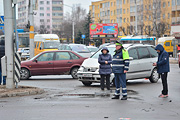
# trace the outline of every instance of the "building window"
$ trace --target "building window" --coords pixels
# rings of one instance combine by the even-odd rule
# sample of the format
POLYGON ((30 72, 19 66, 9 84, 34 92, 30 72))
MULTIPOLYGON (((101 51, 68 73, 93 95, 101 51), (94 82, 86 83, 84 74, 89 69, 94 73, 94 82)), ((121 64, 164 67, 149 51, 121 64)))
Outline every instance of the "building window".
POLYGON ((47 22, 50 22, 50 19, 47 19, 47 22))
POLYGON ((151 10, 151 5, 149 5, 149 10, 151 10))
POLYGON ((165 14, 163 14, 163 19, 165 19, 165 14))
POLYGON ((63 16, 63 13, 52 13, 53 16, 63 16))
POLYGON ((127 18, 127 22, 129 22, 129 18, 127 18))
POLYGON ((124 8, 123 11, 124 15, 126 12, 126 10, 124 8))
POLYGON ((176 0, 172 0, 172 6, 175 6, 176 4, 176 0))
POLYGON ((47 7, 48 12, 50 9, 50 7, 47 7))
POLYGON ((52 7, 53 12, 54 11, 57 11, 62 10, 62 7, 52 7))
POLYGON ((52 4, 63 4, 62 1, 52 1, 52 4))
POLYGON ((40 19, 40 22, 44 22, 44 19, 40 19))
POLYGON ((44 1, 40 1, 40 5, 43 5, 44 3, 44 1))
POLYGON ((168 20, 170 17, 170 13, 168 13, 168 20))
POLYGON ((50 3, 50 1, 47 1, 47 5, 51 4, 50 3))
POLYGON ((44 13, 40 13, 40 16, 44 16, 44 13))
POLYGON ((44 10, 44 7, 40 7, 40 10, 44 10))
POLYGON ((168 0, 168 7, 170 7, 170 2, 168 0))
POLYGON ((166 3, 164 1, 163 3, 163 8, 167 7, 166 6, 166 3))
POLYGON ((145 16, 145 22, 147 20, 147 16, 145 16))
POLYGON ((123 4, 127 3, 126 2, 126 0, 123 0, 123 4))
POLYGON ((151 20, 151 15, 149 15, 149 20, 151 20))
POLYGON ((50 13, 47 13, 47 16, 50 16, 50 13))
POLYGON ((124 18, 124 24, 126 22, 126 18, 124 18))
POLYGON ((127 8, 127 13, 129 13, 129 8, 127 8))
POLYGON ((50 29, 50 25, 47 25, 47 28, 50 29))
POLYGON ((111 6, 113 6, 113 2, 111 2, 111 6))
POLYGON ((111 16, 113 16, 113 11, 111 11, 111 16))
POLYGON ((135 6, 130 6, 130 12, 135 12, 135 6))

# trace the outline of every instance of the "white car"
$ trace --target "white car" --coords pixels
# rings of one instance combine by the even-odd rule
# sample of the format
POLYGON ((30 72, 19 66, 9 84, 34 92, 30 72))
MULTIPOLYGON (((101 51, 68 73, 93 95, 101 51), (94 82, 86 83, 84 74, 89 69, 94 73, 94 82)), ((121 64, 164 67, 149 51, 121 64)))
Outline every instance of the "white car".
MULTIPOLYGON (((128 50, 130 58, 130 64, 126 79, 129 80, 144 78, 148 78, 150 81, 150 82, 155 83, 159 80, 159 76, 157 72, 157 68, 151 65, 157 61, 157 57, 158 55, 156 51, 152 45, 134 44, 124 44, 125 49, 128 50)), ((93 83, 100 83, 99 67, 98 58, 100 53, 101 55, 101 49, 98 51, 93 55, 89 58, 85 60, 79 69, 77 74, 78 78, 78 80, 82 82, 85 86, 89 86, 93 83)), ((109 49, 109 53, 113 56, 115 49, 115 45, 107 45, 109 46, 105 46, 109 49)), ((114 74, 112 72, 110 80, 113 84, 114 82, 114 74)))
POLYGON ((99 50, 98 49, 98 48, 94 46, 87 46, 87 47, 91 53, 92 55, 99 50))

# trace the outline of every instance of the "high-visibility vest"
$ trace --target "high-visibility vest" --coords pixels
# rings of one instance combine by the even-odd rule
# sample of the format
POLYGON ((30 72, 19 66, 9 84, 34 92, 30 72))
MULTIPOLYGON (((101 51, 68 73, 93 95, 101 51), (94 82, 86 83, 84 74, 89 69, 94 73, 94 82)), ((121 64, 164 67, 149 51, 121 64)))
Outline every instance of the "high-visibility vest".
POLYGON ((123 55, 123 60, 125 60, 129 59, 129 54, 127 50, 123 49, 122 51, 123 55))

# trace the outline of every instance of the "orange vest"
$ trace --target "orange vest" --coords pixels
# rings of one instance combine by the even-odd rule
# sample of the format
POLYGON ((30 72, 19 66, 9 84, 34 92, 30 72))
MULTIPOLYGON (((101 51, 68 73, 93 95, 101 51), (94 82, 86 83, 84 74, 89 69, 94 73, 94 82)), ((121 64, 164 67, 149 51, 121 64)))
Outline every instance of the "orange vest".
POLYGON ((180 50, 180 45, 179 46, 178 44, 177 49, 180 50))

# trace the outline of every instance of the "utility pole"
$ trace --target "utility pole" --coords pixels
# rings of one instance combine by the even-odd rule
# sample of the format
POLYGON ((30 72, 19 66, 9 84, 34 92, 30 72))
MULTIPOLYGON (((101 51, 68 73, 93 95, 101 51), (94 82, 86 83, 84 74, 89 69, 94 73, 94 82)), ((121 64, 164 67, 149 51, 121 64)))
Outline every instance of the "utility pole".
POLYGON ((29 32, 30 32, 29 36, 30 46, 30 58, 34 57, 34 23, 33 10, 33 0, 29 0, 29 20, 28 24, 30 24, 29 32))
POLYGON ((137 0, 135 0, 135 7, 136 5, 135 10, 135 23, 136 35, 138 34, 137 25, 137 0))
POLYGON ((73 11, 73 7, 71 7, 72 9, 72 27, 73 35, 72 33, 73 43, 75 43, 74 38, 75 40, 74 35, 74 18, 73 11))
POLYGON ((12 4, 12 0, 4 0, 4 22, 5 26, 4 24, 5 34, 5 55, 7 58, 7 71, 6 84, 6 88, 11 89, 15 88, 14 81, 14 39, 13 41, 14 36, 13 33, 14 35, 13 26, 13 13, 12 4))

